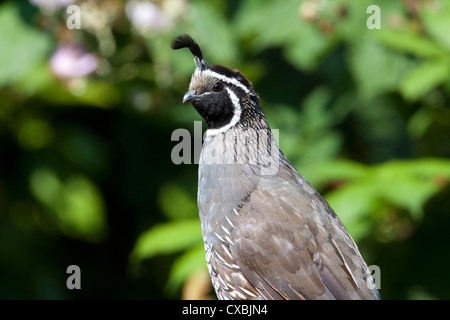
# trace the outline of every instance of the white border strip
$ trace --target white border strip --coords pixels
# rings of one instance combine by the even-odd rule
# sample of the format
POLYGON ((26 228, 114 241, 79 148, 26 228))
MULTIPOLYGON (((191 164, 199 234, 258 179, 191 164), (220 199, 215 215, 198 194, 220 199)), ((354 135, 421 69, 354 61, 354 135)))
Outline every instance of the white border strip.
POLYGON ((230 83, 231 84, 237 86, 242 89, 247 93, 251 93, 251 91, 244 85, 239 81, 233 78, 227 77, 223 75, 216 72, 209 70, 211 69, 204 70, 196 69, 196 71, 199 70, 202 74, 216 78, 224 82, 230 83))

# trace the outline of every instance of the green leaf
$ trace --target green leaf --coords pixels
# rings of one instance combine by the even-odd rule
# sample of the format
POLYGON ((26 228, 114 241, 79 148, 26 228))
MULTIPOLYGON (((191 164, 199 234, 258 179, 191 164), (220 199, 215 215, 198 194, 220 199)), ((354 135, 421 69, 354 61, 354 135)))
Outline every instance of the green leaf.
POLYGON ((447 1, 441 1, 433 5, 424 6, 423 10, 419 12, 420 16, 423 20, 426 31, 434 38, 437 42, 448 50, 450 50, 450 5, 447 1))
POLYGON ((418 138, 423 136, 426 132, 428 128, 432 125, 434 118, 434 113, 428 108, 420 108, 412 115, 408 121, 407 128, 410 135, 414 138, 418 138))
POLYGON ((185 281, 190 275, 199 270, 207 268, 206 263, 205 256, 205 252, 203 243, 196 245, 189 249, 176 259, 172 266, 166 286, 170 293, 174 293, 185 281))
POLYGON ((397 31, 390 29, 389 30, 378 32, 375 34, 377 38, 380 42, 393 49, 399 50, 407 53, 415 55, 419 57, 430 57, 441 56, 446 54, 444 50, 429 39, 428 39, 410 31, 397 31))
POLYGON ((52 212, 56 218, 59 228, 66 234, 71 237, 92 242, 99 242, 105 238, 107 230, 103 200, 99 191, 95 185, 82 175, 72 175, 62 182, 53 170, 46 168, 40 168, 33 172, 30 179, 30 189, 35 198, 52 212))
POLYGON ((93 107, 108 108, 112 107, 120 100, 120 94, 118 88, 113 84, 103 81, 93 81, 86 79, 77 79, 71 87, 64 86, 61 82, 54 80, 50 82, 44 87, 39 89, 38 95, 47 100, 55 104, 68 105, 77 105, 81 104, 93 107))
POLYGON ((321 131, 332 126, 334 122, 334 118, 331 112, 327 109, 327 105, 331 98, 330 90, 326 87, 322 86, 316 89, 310 93, 305 99, 302 105, 301 110, 302 110, 303 126, 304 130, 312 133, 321 131))
POLYGON ((410 67, 410 61, 400 53, 396 53, 388 49, 373 39, 368 38, 352 45, 350 55, 350 67, 356 82, 358 86, 358 90, 364 99, 368 100, 380 94, 387 92, 395 91, 398 86, 400 81, 405 73, 410 67))
POLYGON ((158 254, 168 254, 180 251, 190 247, 196 244, 202 243, 202 235, 199 219, 194 219, 192 220, 184 220, 174 221, 156 225, 150 229, 142 233, 137 240, 134 248, 131 254, 130 258, 132 262, 138 262, 144 259, 152 257, 158 254))
POLYGON ((371 212, 375 211, 377 204, 377 200, 373 191, 373 185, 370 178, 364 177, 364 178, 356 180, 345 185, 326 194, 326 199, 344 224, 353 238, 356 242, 365 237, 370 231, 372 225, 371 221, 368 217, 371 212))
POLYGON ((409 162, 409 169, 416 175, 429 178, 438 177, 450 178, 450 159, 433 158, 422 158, 409 162))
POLYGON ((362 238, 370 232, 373 219, 381 219, 380 214, 387 214, 393 210, 383 210, 384 207, 401 208, 408 211, 413 219, 418 220, 422 218, 424 205, 434 195, 450 180, 450 160, 434 158, 399 161, 392 161, 373 167, 367 167, 366 170, 361 170, 359 175, 342 186, 328 193, 326 198, 349 230, 355 240, 362 238))
POLYGON ((87 105, 108 108, 113 106, 120 101, 120 96, 118 88, 115 85, 105 81, 89 81, 89 79, 86 83, 85 88, 83 88, 82 93, 78 95, 79 102, 87 105))
POLYGON ((308 141, 308 146, 302 156, 301 163, 302 161, 302 166, 314 166, 320 163, 324 163, 329 161, 337 155, 342 142, 341 136, 334 132, 324 132, 322 135, 314 137, 308 141))
POLYGON ((335 44, 336 40, 325 36, 314 27, 310 25, 302 25, 299 33, 286 44, 286 56, 287 60, 300 69, 308 71, 315 69, 326 55, 326 54, 335 44))
POLYGON ((305 22, 299 15, 299 10, 301 3, 295 0, 286 0, 281 2, 253 0, 243 2, 235 16, 235 21, 234 28, 237 34, 242 34, 248 37, 250 48, 258 52, 268 48, 279 47, 283 47, 287 60, 297 67, 304 70, 310 70, 316 67, 326 53, 334 43, 334 41, 319 31, 313 24, 305 22))
POLYGON ((441 59, 439 60, 434 60, 425 62, 414 69, 407 74, 402 81, 400 86, 400 90, 404 97, 409 100, 415 100, 425 94, 432 89, 445 81, 447 81, 450 73, 450 59, 441 59))
POLYGON ((412 161, 402 162, 404 161, 392 161, 375 168, 373 180, 376 194, 381 198, 386 200, 393 204, 409 211, 414 218, 421 218, 423 211, 423 206, 429 198, 439 190, 438 185, 433 181, 432 177, 425 173, 423 169, 430 169, 423 166, 420 162, 412 161), (420 165, 422 169, 419 169, 418 165, 420 165))
POLYGON ((309 168, 308 176, 308 180, 315 185, 318 184, 322 184, 331 181, 349 181, 357 179, 364 177, 369 169, 364 165, 357 162, 352 161, 344 159, 337 159, 329 161, 320 163, 314 166, 312 164, 309 168))
POLYGON ((8 2, 0 6, 0 28, 2 32, 0 39, 0 67, 0 87, 4 86, 13 82, 28 74, 31 70, 44 60, 51 47, 52 44, 49 36, 35 29, 30 27, 21 19, 16 3, 8 2))
POLYGON ((213 63, 212 58, 224 65, 230 64, 235 66, 237 58, 238 52, 233 32, 229 32, 230 26, 220 11, 208 2, 197 1, 190 4, 190 16, 194 17, 189 27, 194 29, 196 32, 186 31, 195 34, 195 39, 201 44, 203 52, 208 52, 208 57, 212 57, 210 61, 213 63))
POLYGON ((180 185, 173 183, 167 183, 162 186, 159 192, 159 197, 158 197, 160 206, 165 215, 170 218, 175 219, 191 218, 198 217, 198 213, 197 204, 194 197, 188 194, 180 185))
POLYGON ((33 118, 35 117, 24 117, 20 122, 17 129, 17 139, 21 146, 27 149, 38 149, 46 146, 50 144, 54 137, 55 133, 53 128, 50 123, 44 120, 33 118))
POLYGON ((63 227, 68 228, 67 232, 70 234, 74 231, 75 235, 81 235, 85 238, 92 241, 99 241, 104 239, 106 230, 106 223, 104 205, 99 191, 95 185, 86 178, 80 175, 73 175, 68 178, 64 186, 64 197, 66 201, 66 205, 63 212, 59 212, 60 218, 64 222, 63 227))
POLYGON ((288 38, 293 36, 292 30, 298 30, 297 37, 304 31, 300 28, 301 24, 298 14, 299 3, 295 0, 286 0, 282 2, 254 0, 250 0, 242 3, 235 17, 235 22, 234 27, 237 33, 241 34, 252 35, 251 42, 251 47, 258 51, 271 47, 283 45, 288 38))

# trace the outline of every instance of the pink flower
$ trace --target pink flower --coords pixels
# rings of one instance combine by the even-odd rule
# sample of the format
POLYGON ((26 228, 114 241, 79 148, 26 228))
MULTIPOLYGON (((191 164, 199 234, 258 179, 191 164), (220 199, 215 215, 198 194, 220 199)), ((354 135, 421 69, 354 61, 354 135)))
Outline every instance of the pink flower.
POLYGON ((50 68, 55 75, 62 78, 79 78, 94 72, 98 66, 98 58, 93 54, 87 53, 81 45, 70 43, 60 44, 50 59, 50 68))
POLYGON ((169 28, 173 23, 172 18, 168 13, 153 2, 137 0, 129 0, 126 5, 126 13, 128 18, 134 27, 139 31, 143 33, 153 30, 160 31, 169 28))

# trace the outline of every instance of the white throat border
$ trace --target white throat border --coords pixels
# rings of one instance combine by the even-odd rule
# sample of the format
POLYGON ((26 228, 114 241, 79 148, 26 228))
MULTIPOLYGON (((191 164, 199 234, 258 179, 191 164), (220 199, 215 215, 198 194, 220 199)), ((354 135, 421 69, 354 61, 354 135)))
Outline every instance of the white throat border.
POLYGON ((206 136, 206 138, 218 135, 219 134, 224 133, 229 129, 237 124, 240 120, 242 110, 240 104, 239 98, 237 96, 230 88, 226 88, 234 107, 234 114, 232 118, 229 123, 220 128, 214 129, 209 129, 205 132, 206 136))

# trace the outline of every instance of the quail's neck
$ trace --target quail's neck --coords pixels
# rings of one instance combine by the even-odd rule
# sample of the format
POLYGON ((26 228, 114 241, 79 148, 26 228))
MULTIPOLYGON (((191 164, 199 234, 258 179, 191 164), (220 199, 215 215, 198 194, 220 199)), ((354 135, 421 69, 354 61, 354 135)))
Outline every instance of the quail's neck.
POLYGON ((226 131, 212 134, 207 132, 206 138, 203 146, 200 161, 200 165, 233 165, 250 167, 255 174, 267 175, 271 175, 277 172, 282 154, 272 133, 265 120, 259 125, 246 126, 240 123, 226 131))

